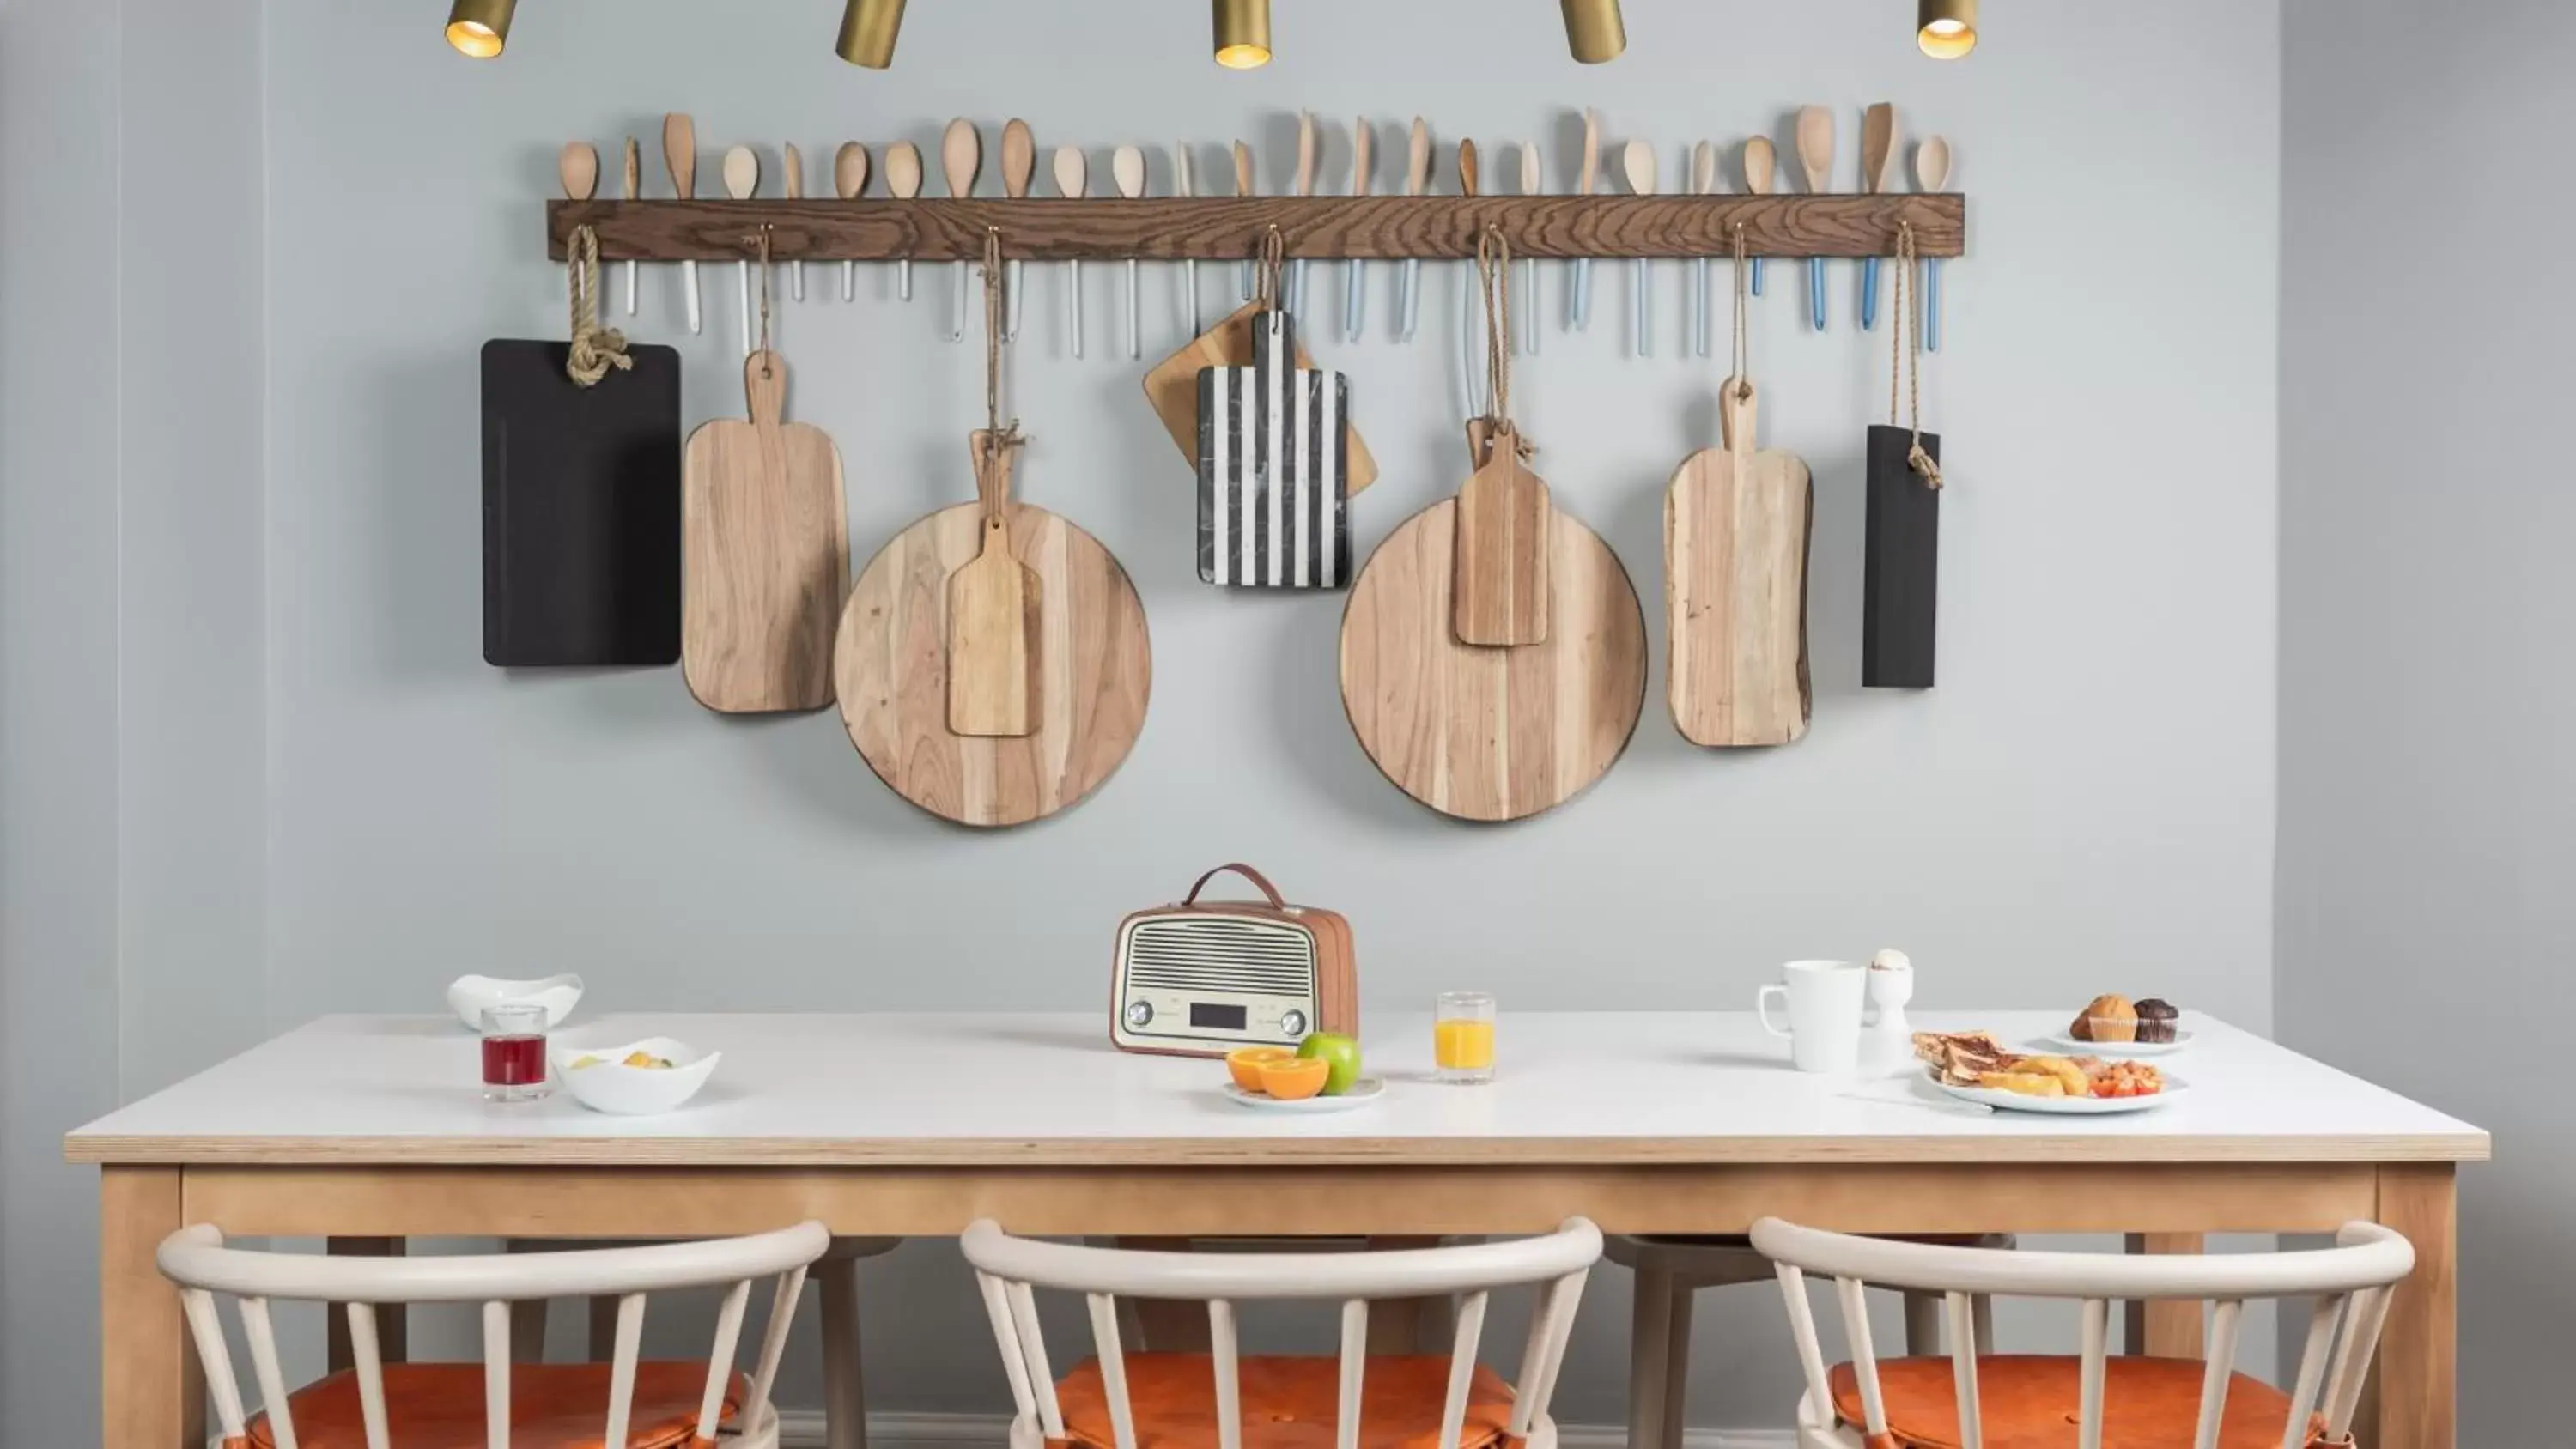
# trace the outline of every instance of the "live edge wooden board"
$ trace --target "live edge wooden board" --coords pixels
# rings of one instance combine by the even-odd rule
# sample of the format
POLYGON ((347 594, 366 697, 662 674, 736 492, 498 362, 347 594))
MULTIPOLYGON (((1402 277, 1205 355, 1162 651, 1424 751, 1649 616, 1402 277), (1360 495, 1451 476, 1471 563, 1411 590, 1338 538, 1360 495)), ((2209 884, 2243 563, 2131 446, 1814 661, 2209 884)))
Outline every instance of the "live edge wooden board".
POLYGON ((1239 260, 1253 255, 1275 226, 1287 258, 1471 259, 1487 226, 1499 227, 1515 256, 1525 257, 1676 258, 1732 255, 1738 225, 1749 256, 1892 257, 1901 223, 1912 225, 1919 256, 1942 259, 1964 255, 1965 197, 1942 193, 1798 196, 1241 197, 1237 198, 1037 199, 552 201, 548 205, 548 254, 561 261, 574 226, 592 226, 604 260, 734 260, 756 253, 764 225, 774 260, 976 260, 995 231, 1005 257, 1019 259, 1239 260))

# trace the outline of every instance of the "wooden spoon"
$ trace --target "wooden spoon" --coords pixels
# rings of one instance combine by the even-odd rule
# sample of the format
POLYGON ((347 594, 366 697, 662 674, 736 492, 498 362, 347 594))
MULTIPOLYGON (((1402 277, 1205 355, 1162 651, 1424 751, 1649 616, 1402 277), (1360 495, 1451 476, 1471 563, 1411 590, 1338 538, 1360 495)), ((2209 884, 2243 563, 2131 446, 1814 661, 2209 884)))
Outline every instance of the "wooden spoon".
MULTIPOLYGON (((691 117, 684 113, 668 113, 665 118, 662 141, 666 167, 678 197, 683 201, 693 199, 696 161, 694 129, 691 117)), ((702 331, 702 314, 697 264, 694 259, 683 259, 683 269, 687 319, 690 330, 694 335, 702 331)))
MULTIPOLYGON (((1484 395, 1488 381, 1486 356, 1478 341, 1483 308, 1480 292, 1480 268, 1472 260, 1460 268, 1461 290, 1459 329, 1463 390, 1468 418, 1485 417, 1489 404, 1484 395)), ((1456 155, 1461 196, 1471 198, 1479 195, 1480 167, 1477 147, 1471 138, 1462 138, 1456 155)))
MULTIPOLYGON (((1357 340, 1363 328, 1365 300, 1365 263, 1355 258, 1347 264, 1344 320, 1346 340, 1357 340)), ((1366 117, 1356 119, 1353 131, 1354 168, 1353 196, 1367 196, 1372 180, 1372 128, 1366 117)))
POLYGON ((590 201, 595 193, 599 167, 599 159, 595 148, 585 140, 565 144, 559 155, 559 176, 566 198, 575 201, 590 201))
MULTIPOLYGON (((835 153, 834 176, 836 194, 844 201, 860 198, 865 191, 869 169, 869 153, 863 144, 854 141, 844 143, 835 153)), ((855 260, 844 260, 843 301, 855 300, 855 260)))
MULTIPOLYGON (((747 146, 736 146, 727 151, 722 159, 721 176, 728 195, 737 202, 750 200, 756 195, 760 176, 760 165, 757 153, 747 146)), ((742 351, 747 358, 755 349, 753 327, 752 264, 747 255, 739 264, 742 351)))
MULTIPOLYGON (((1123 144, 1113 152, 1113 177, 1118 194, 1125 199, 1134 200, 1143 197, 1147 179, 1145 157, 1140 147, 1123 144)), ((1140 324, 1138 302, 1138 261, 1132 256, 1126 260, 1125 299, 1127 352, 1131 359, 1141 357, 1140 324)))
MULTIPOLYGON (((1835 147, 1835 125, 1832 111, 1822 106, 1806 106, 1799 111, 1796 122, 1796 143, 1809 194, 1822 195, 1828 191, 1835 147)), ((1818 331, 1825 330, 1827 309, 1823 259, 1809 258, 1809 296, 1811 325, 1818 331)))
MULTIPOLYGON (((1695 260, 1691 311, 1694 354, 1702 359, 1710 355, 1709 309, 1710 297, 1710 259, 1704 256, 1695 260)), ((1694 145, 1691 155, 1689 190, 1691 195, 1704 196, 1717 194, 1717 149, 1712 141, 1702 139, 1694 145)))
MULTIPOLYGON (((1864 192, 1875 194, 1888 190, 1892 182, 1895 118, 1892 104, 1881 102, 1865 109, 1862 137, 1862 183, 1864 192)), ((1865 259, 1862 298, 1862 323, 1864 330, 1873 330, 1877 316, 1881 259, 1874 255, 1865 259)))
MULTIPOLYGON (((1531 355, 1539 354, 1541 329, 1538 320, 1539 283, 1537 265, 1533 262, 1523 262, 1521 268, 1522 298, 1519 327, 1524 350, 1531 355)), ((1522 195, 1533 197, 1542 194, 1543 180, 1542 156, 1537 141, 1524 141, 1520 148, 1519 182, 1522 195)))
MULTIPOLYGON (((917 146, 909 141, 897 141, 887 148, 884 167, 889 196, 909 202, 918 196, 924 178, 923 161, 917 146)), ((898 296, 908 302, 912 295, 912 262, 908 255, 898 260, 897 271, 898 296)))
MULTIPOLYGON (((1748 139, 1743 150, 1743 167, 1747 193, 1753 195, 1769 194, 1774 182, 1776 170, 1776 157, 1773 143, 1766 137, 1756 135, 1748 139)), ((1757 255, 1750 258, 1750 292, 1756 296, 1761 295, 1763 283, 1763 258, 1757 255)))
MULTIPOLYGON (((793 142, 783 143, 784 195, 789 200, 801 200, 803 196, 802 165, 801 153, 793 142)), ((804 269, 802 259, 790 262, 791 284, 791 296, 798 301, 804 300, 804 269)))
MULTIPOLYGON (((1301 112, 1299 118, 1297 163, 1295 179, 1295 194, 1301 198, 1313 196, 1317 161, 1317 138, 1312 112, 1301 112)), ((1293 263, 1288 281, 1285 304, 1292 312, 1303 309, 1308 262, 1300 258, 1293 263)))
MULTIPOLYGON (((1410 130, 1405 194, 1409 197, 1423 196, 1429 184, 1432 150, 1432 141, 1425 119, 1416 116, 1410 130)), ((1400 279, 1400 340, 1411 341, 1416 334, 1419 310, 1419 258, 1406 258, 1400 279)))
MULTIPOLYGON (((1933 134, 1920 142, 1915 154, 1915 169, 1919 189, 1929 194, 1947 190, 1952 162, 1951 149, 1945 138, 1933 134)), ((1926 263, 1923 309, 1924 344, 1927 351, 1938 352, 1941 338, 1941 259, 1929 258, 1926 263)))
MULTIPOLYGON (((1232 146, 1232 158, 1236 181, 1236 193, 1238 197, 1250 197, 1255 195, 1252 153, 1247 143, 1237 139, 1232 146)), ((1239 269, 1242 298, 1249 301, 1255 291, 1255 266, 1247 260, 1239 269)))
MULTIPOLYGON (((1025 120, 1014 118, 1006 123, 1001 141, 1001 168, 1006 197, 1015 200, 1026 199, 1034 175, 1036 156, 1033 133, 1025 120)), ((1013 258, 1007 267, 1008 289, 1004 335, 1006 340, 1016 341, 1019 335, 1022 304, 1024 262, 1013 258)))
MULTIPOLYGON (((971 196, 980 172, 982 152, 979 134, 970 121, 960 118, 951 121, 943 133, 941 152, 942 169, 952 197, 961 199, 971 196)), ((967 314, 970 264, 962 258, 953 264, 953 278, 950 341, 962 341, 967 314)))
MULTIPOLYGON (((627 136, 624 143, 623 168, 623 198, 630 202, 640 199, 641 176, 640 145, 636 137, 627 136)), ((630 257, 624 262, 625 310, 629 317, 637 314, 638 262, 630 257)))
MULTIPOLYGON (((1183 262, 1183 288, 1189 320, 1189 335, 1196 339, 1202 333, 1195 259, 1185 258, 1183 262)), ((1183 143, 1174 147, 1175 161, 1176 195, 1186 199, 1194 196, 1190 145, 1183 143)))
MULTIPOLYGON (((1599 120, 1597 111, 1587 108, 1585 112, 1578 177, 1578 195, 1589 196, 1594 193, 1598 174, 1599 120)), ((1590 290, 1590 257, 1580 257, 1574 260, 1569 299, 1568 323, 1571 330, 1588 330, 1590 290)))
MULTIPOLYGON (((1057 148, 1053 158, 1053 173, 1061 194, 1068 199, 1082 199, 1087 186, 1087 161, 1082 150, 1074 145, 1057 148)), ((1068 261, 1066 300, 1067 332, 1071 356, 1078 359, 1083 356, 1083 322, 1079 259, 1068 261)))
MULTIPOLYGON (((1649 262, 1640 258, 1632 262, 1633 288, 1633 354, 1641 357, 1652 356, 1652 318, 1649 262)), ((1622 169, 1633 193, 1640 197, 1653 196, 1657 189, 1657 162, 1652 145, 1644 140, 1631 140, 1623 150, 1622 169)))

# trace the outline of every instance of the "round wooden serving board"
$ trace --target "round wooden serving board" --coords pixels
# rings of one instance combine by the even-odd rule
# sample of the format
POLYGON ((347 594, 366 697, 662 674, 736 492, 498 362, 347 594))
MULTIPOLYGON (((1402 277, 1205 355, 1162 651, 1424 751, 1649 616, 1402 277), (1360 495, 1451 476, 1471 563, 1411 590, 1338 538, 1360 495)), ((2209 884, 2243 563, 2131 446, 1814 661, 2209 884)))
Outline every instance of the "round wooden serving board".
POLYGON ((1481 648, 1458 643, 1453 625, 1456 499, 1444 499, 1406 521, 1372 554, 1349 599, 1339 645, 1343 701, 1360 746, 1393 784, 1432 809, 1467 820, 1505 821, 1540 813, 1570 799, 1600 778, 1624 751, 1642 712, 1647 663, 1643 613, 1631 581, 1613 551, 1587 527, 1563 511, 1552 512, 1550 619, 1545 643, 1481 648))
POLYGON ((982 506, 967 502, 929 515, 896 536, 871 560, 853 588, 837 636, 834 679, 850 739, 873 770, 897 793, 933 814, 970 826, 1010 826, 1041 818, 1080 801, 1116 770, 1141 732, 1151 685, 1149 639, 1141 601, 1123 567, 1086 531, 1040 507, 1008 505, 1013 556, 1037 575, 1041 618, 1035 729, 1025 737, 963 737, 948 729, 948 581, 981 547, 982 506))

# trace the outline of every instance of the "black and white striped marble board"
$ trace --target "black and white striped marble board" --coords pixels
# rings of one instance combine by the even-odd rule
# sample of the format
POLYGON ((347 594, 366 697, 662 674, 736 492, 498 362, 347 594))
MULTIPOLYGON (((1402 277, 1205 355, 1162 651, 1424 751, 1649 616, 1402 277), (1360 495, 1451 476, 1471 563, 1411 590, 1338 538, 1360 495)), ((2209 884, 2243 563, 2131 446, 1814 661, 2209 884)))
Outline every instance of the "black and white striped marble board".
POLYGON ((1294 366, 1294 339, 1289 313, 1273 309, 1254 318, 1252 365, 1203 368, 1198 378, 1199 572, 1204 582, 1229 587, 1336 589, 1347 587, 1353 573, 1347 518, 1347 379, 1341 372, 1294 366))

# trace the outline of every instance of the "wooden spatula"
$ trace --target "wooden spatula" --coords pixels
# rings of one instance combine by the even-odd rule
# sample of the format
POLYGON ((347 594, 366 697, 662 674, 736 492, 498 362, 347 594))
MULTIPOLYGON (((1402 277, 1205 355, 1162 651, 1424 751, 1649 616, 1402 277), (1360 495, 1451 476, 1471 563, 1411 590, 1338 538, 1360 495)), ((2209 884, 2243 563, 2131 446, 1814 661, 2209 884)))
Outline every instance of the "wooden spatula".
POLYGON ((1503 647, 1546 643, 1550 616, 1552 503, 1547 485, 1524 465, 1519 438, 1507 420, 1478 418, 1466 425, 1474 470, 1457 497, 1453 629, 1460 644, 1503 647))
POLYGON ((1036 713, 1040 584, 1037 575, 1014 557, 1008 518, 1010 477, 1019 441, 979 429, 969 437, 983 514, 980 552, 948 578, 948 716, 951 733, 973 737, 1019 737, 1031 734, 1036 713))
POLYGON ((1784 450, 1755 451, 1756 398, 1748 378, 1724 382, 1719 395, 1723 448, 1696 452, 1677 469, 1666 496, 1665 559, 1670 650, 1667 693, 1676 728, 1700 746, 1772 746, 1800 739, 1807 727, 1810 706, 1806 640, 1806 573, 1813 491, 1807 464, 1784 450))

